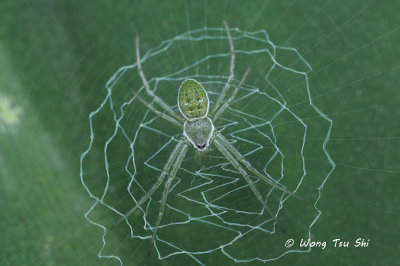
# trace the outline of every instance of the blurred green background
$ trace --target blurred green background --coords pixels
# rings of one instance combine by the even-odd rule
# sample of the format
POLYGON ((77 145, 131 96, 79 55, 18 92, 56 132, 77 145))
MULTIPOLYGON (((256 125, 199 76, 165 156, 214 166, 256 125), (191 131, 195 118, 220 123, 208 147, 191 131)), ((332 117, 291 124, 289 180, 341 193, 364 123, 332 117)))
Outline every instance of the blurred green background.
MULTIPOLYGON (((398 265, 400 250, 400 195, 398 191, 400 184, 400 52, 397 47, 400 40, 399 1, 246 1, 102 1, 5 1, 0 3, 0 236, 0 265, 119 265, 115 260, 99 259, 97 253, 101 246, 102 230, 89 224, 83 215, 93 203, 82 186, 79 177, 79 157, 89 144, 88 116, 103 100, 106 94, 105 83, 119 67, 135 62, 134 37, 140 33, 142 52, 157 45, 162 41, 192 29, 204 27, 221 27, 221 19, 226 19, 230 25, 246 31, 267 30, 273 43, 297 48, 314 69, 310 74, 310 87, 314 103, 335 122, 327 148, 336 164, 336 169, 328 181, 318 206, 324 212, 311 232, 319 239, 329 242, 336 238, 351 242, 360 237, 371 240, 368 248, 337 248, 315 249, 310 253, 291 253, 270 264, 277 265, 398 265)), ((136 248, 128 265, 172 265, 194 263, 186 259, 181 261, 177 258, 161 262, 154 257, 145 257, 147 244, 136 248)), ((225 258, 218 258, 217 263, 234 264, 225 258)), ((314 158, 316 164, 320 163, 319 158, 314 158)))

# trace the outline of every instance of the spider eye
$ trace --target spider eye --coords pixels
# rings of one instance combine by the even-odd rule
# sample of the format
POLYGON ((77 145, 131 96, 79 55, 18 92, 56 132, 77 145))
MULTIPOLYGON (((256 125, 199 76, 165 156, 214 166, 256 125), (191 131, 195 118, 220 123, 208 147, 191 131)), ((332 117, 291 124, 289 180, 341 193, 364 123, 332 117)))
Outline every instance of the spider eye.
POLYGON ((197 148, 201 149, 205 148, 206 144, 197 144, 197 148))

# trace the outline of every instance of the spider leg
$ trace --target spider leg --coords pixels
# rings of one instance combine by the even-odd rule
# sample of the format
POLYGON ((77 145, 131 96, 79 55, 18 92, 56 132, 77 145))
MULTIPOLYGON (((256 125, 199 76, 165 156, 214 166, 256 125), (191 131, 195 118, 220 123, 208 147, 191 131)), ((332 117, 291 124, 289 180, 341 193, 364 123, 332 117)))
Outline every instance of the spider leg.
POLYGON ((266 211, 272 216, 274 220, 277 220, 276 216, 273 214, 272 210, 268 207, 260 193, 254 185, 249 176, 247 172, 240 166, 239 162, 235 158, 226 148, 220 141, 219 139, 214 139, 214 143, 217 148, 224 156, 240 173, 244 178, 248 184, 254 194, 263 206, 266 211))
POLYGON ((266 183, 284 192, 305 203, 306 205, 309 202, 299 196, 295 193, 288 190, 283 186, 275 181, 274 181, 260 173, 257 169, 252 166, 250 162, 246 160, 242 154, 232 145, 229 142, 223 135, 218 132, 216 132, 214 141, 222 145, 239 161, 250 171, 266 183))
POLYGON ((137 35, 136 40, 136 48, 137 66, 138 72, 141 78, 147 93, 158 105, 178 121, 182 121, 182 118, 171 108, 160 98, 156 95, 151 90, 143 71, 142 68, 140 56, 139 45, 139 38, 137 35))
POLYGON ((228 101, 223 104, 212 116, 213 123, 214 122, 215 122, 229 106, 236 96, 240 88, 244 82, 251 68, 249 67, 246 71, 241 80, 238 86, 236 87, 228 101))
POLYGON ((150 243, 150 247, 153 245, 156 235, 158 229, 163 216, 166 204, 167 197, 169 190, 170 186, 175 178, 177 173, 180 168, 182 162, 185 157, 188 147, 188 146, 185 142, 182 147, 179 151, 179 153, 173 166, 170 172, 169 177, 166 182, 164 186, 163 194, 161 199, 159 212, 156 223, 154 228, 152 237, 150 243))
POLYGON ((187 146, 182 139, 176 145, 162 171, 157 181, 146 194, 139 201, 136 205, 117 221, 110 227, 110 230, 113 230, 118 224, 124 220, 125 220, 135 211, 154 193, 156 189, 160 186, 172 165, 173 165, 174 161, 176 162, 176 158, 181 154, 182 150, 186 150, 187 146))
POLYGON ((140 96, 136 91, 132 91, 135 96, 148 108, 156 114, 162 118, 182 128, 182 123, 174 118, 162 112, 161 112, 155 108, 149 103, 140 96))
POLYGON ((219 109, 220 105, 221 105, 226 93, 227 92, 234 77, 235 57, 233 41, 232 40, 229 27, 226 21, 224 19, 224 26, 227 34, 230 47, 231 58, 230 67, 230 74, 227 82, 216 102, 211 111, 211 114, 213 114, 219 109))

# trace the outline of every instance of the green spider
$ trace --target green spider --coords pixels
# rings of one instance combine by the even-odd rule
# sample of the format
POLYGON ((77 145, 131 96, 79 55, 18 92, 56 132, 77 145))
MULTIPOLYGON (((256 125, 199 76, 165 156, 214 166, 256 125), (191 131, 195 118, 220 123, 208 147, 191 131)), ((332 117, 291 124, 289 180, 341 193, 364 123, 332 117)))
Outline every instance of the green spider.
POLYGON ((161 200, 159 212, 154 229, 150 245, 154 244, 153 243, 163 215, 169 190, 191 143, 196 151, 205 152, 213 143, 222 154, 240 173, 248 184, 254 194, 267 212, 277 221, 276 217, 271 210, 266 204, 262 196, 251 180, 245 168, 249 171, 268 184, 296 198, 305 202, 302 198, 287 189, 275 181, 270 179, 262 174, 256 169, 244 157, 221 133, 215 130, 214 123, 231 104, 250 71, 250 67, 244 74, 239 84, 235 89, 229 99, 223 103, 226 94, 234 77, 235 55, 234 48, 228 25, 224 20, 224 25, 229 42, 231 55, 230 70, 230 75, 226 84, 211 111, 209 109, 209 99, 206 91, 200 83, 193 79, 186 79, 181 85, 178 92, 178 107, 182 116, 180 116, 160 98, 151 91, 142 69, 139 50, 139 37, 136 38, 137 69, 147 93, 152 99, 157 104, 165 111, 165 113, 158 110, 142 98, 137 92, 133 91, 134 95, 149 109, 162 118, 183 129, 183 137, 178 141, 155 184, 150 189, 137 203, 134 207, 111 226, 111 230, 135 211, 150 197, 163 182, 165 177, 168 176, 164 189, 161 200))

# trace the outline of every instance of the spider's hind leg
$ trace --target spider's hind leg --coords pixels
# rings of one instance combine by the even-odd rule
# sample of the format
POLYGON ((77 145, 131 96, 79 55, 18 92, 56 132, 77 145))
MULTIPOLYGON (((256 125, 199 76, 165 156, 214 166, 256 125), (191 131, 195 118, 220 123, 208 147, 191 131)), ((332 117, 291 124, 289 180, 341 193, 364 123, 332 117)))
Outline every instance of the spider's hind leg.
POLYGON ((230 50, 231 59, 230 60, 230 74, 228 78, 227 82, 222 90, 220 95, 217 100, 210 113, 211 117, 217 111, 221 105, 225 97, 225 95, 230 87, 232 81, 234 77, 235 61, 235 56, 234 47, 229 27, 226 21, 224 19, 224 26, 227 36, 229 44, 230 50))
POLYGON ((153 100, 156 103, 165 111, 171 116, 177 120, 183 122, 182 118, 170 107, 159 97, 150 89, 150 86, 146 78, 142 68, 140 55, 139 46, 139 38, 137 35, 136 40, 136 49, 137 65, 137 69, 140 77, 145 88, 146 92, 153 100))

